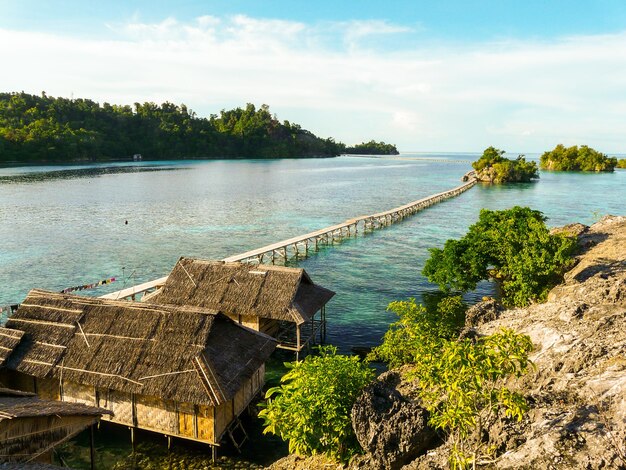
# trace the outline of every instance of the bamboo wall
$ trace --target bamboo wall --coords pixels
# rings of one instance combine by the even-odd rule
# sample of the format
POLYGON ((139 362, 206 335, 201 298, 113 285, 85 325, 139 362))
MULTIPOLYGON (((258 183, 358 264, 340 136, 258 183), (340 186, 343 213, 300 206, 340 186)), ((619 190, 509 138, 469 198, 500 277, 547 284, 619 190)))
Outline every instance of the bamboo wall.
POLYGON ((262 388, 264 384, 265 367, 264 363, 255 373, 251 378, 247 380, 237 393, 233 399, 217 407, 215 411, 215 434, 219 441, 222 437, 235 417, 240 415, 245 409, 253 398, 262 388))
POLYGON ((52 446, 56 445, 77 434, 92 424, 97 418, 90 416, 42 416, 40 417, 32 417, 14 418, 10 420, 4 420, 0 425, 0 462, 26 462, 43 453, 52 446))
POLYGON ((243 385, 232 400, 215 407, 176 402, 155 397, 127 393, 113 390, 99 389, 89 385, 78 384, 66 381, 61 384, 58 379, 39 379, 14 371, 3 371, 2 380, 3 385, 20 390, 38 393, 42 399, 48 399, 82 403, 107 409, 113 412, 114 416, 104 415, 102 419, 115 423, 202 442, 214 445, 218 445, 222 437, 233 420, 242 413, 250 402, 262 388, 264 384, 265 365, 262 365, 243 385))
POLYGON ((259 317, 250 315, 226 314, 229 318, 243 326, 250 328, 256 331, 259 331, 259 317))

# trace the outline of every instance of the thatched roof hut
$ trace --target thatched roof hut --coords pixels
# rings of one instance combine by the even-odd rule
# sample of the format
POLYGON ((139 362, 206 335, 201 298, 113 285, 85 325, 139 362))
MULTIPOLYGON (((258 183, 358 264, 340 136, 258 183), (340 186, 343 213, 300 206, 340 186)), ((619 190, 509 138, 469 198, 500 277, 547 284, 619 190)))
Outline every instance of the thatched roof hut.
MULTIPOLYGON (((179 427, 179 404, 190 404, 192 411, 200 405, 213 410, 236 400, 249 401, 261 387, 265 361, 275 348, 275 341, 270 337, 239 326, 216 310, 126 302, 32 290, 4 328, 0 328, 0 336, 13 344, 21 331, 21 336, 4 362, 6 369, 21 374, 21 383, 27 375, 45 383, 53 398, 94 404, 109 409, 115 413, 113 421, 185 437, 179 427), (137 423, 145 420, 138 408, 143 399, 145 406, 170 413, 164 430, 162 417, 142 426, 137 423)), ((199 439, 197 427, 191 437, 217 444, 224 429, 214 429, 206 439, 199 439)), ((232 420, 236 413, 232 412, 227 416, 232 420)))
POLYGON ((312 321, 318 311, 323 310, 327 302, 334 296, 334 292, 314 283, 304 269, 269 265, 254 266, 247 263, 215 261, 181 257, 164 284, 160 289, 144 298, 145 302, 205 308, 220 310, 230 317, 258 331, 263 331, 276 336, 278 323, 285 322, 300 326, 312 321))
POLYGON ((39 399, 34 393, 23 392, 4 388, 0 388, 0 462, 16 462, 21 463, 43 458, 48 461, 51 448, 69 439, 98 421, 103 414, 111 414, 106 410, 78 403, 69 403, 39 399))

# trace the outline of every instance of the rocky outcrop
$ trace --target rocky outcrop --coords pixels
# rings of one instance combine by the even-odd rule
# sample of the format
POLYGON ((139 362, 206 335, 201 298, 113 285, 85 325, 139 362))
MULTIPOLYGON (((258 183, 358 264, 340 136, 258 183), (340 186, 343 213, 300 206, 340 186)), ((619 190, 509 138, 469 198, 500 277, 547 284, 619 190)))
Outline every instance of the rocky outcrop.
MULTIPOLYGON (((492 334, 504 326, 529 335, 536 347, 531 357, 536 368, 516 386, 527 398, 531 409, 521 423, 503 422, 489 430, 489 439, 497 450, 497 457, 485 467, 504 469, 593 469, 626 468, 626 217, 607 217, 588 228, 572 227, 578 235, 582 252, 575 267, 566 274, 565 282, 552 290, 546 303, 501 312, 497 318, 478 326, 478 334, 492 334)), ((435 468, 445 466, 445 449, 438 449, 414 461, 407 469, 435 468)))
POLYGON ((499 318, 500 314, 504 311, 504 307, 494 299, 486 299, 470 307, 466 312, 465 327, 469 328, 478 326, 488 322, 493 321, 499 318))
MULTIPOLYGON (((574 224, 560 230, 578 238, 581 252, 576 265, 565 275, 565 281, 550 292, 547 302, 522 309, 501 310, 491 302, 481 302, 468 311, 467 330, 476 335, 491 334, 504 327, 529 335, 535 347, 531 358, 536 368, 521 380, 511 385, 526 396, 530 410, 521 422, 502 420, 489 429, 487 437, 495 450, 495 456, 482 462, 481 468, 514 469, 626 469, 626 217, 607 217, 590 227, 574 224)), ((448 467, 449 443, 428 451, 403 468, 407 470, 443 469, 448 467)))
POLYGON ((344 466, 333 461, 323 455, 316 455, 309 457, 305 457, 294 454, 291 454, 275 462, 266 469, 269 470, 340 470, 344 468, 344 466))
POLYGON ((383 374, 374 382, 366 388, 353 407, 352 412, 352 422, 358 441, 368 454, 364 458, 355 459, 350 468, 385 469, 398 469, 410 462, 427 449, 436 437, 434 430, 427 425, 428 413, 414 398, 414 387, 411 383, 402 381, 402 371, 394 370, 383 374))

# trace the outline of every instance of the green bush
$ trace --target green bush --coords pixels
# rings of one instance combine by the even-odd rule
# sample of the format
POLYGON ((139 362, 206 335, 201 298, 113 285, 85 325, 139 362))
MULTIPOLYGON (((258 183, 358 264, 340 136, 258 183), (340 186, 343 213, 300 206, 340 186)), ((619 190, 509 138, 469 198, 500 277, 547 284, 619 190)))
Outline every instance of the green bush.
POLYGON ((622 159, 620 159, 617 163, 617 168, 626 169, 626 158, 622 159))
POLYGON ((372 356, 384 360, 392 367, 409 364, 413 367, 406 378, 416 380, 422 404, 430 413, 429 424, 449 434, 452 445, 450 464, 452 468, 464 468, 489 453, 488 443, 483 442, 482 433, 501 416, 520 420, 527 408, 525 399, 505 386, 505 382, 511 377, 518 377, 526 372, 530 364, 528 356, 533 346, 528 336, 516 334, 511 330, 503 329, 498 333, 473 340, 456 338, 458 330, 463 321, 464 307, 459 297, 451 297, 441 301, 436 311, 430 312, 413 300, 391 303, 388 308, 401 318, 389 327, 382 344, 373 350, 372 356))
POLYGON ((436 309, 428 310, 423 305, 417 304, 414 299, 389 303, 388 310, 398 315, 399 320, 391 325, 385 334, 381 345, 373 349, 369 359, 384 361, 392 368, 407 364, 414 364, 421 361, 429 362, 432 356, 442 344, 446 340, 456 337, 464 323, 465 307, 460 296, 443 298, 437 305, 436 309))
POLYGON ((613 171, 618 162, 615 157, 610 157, 585 145, 580 147, 574 146, 566 148, 560 143, 554 150, 545 152, 540 159, 540 165, 541 169, 560 171, 592 171, 596 172, 613 171))
POLYGON ((494 278, 501 283, 503 303, 508 306, 526 306, 532 301, 543 301, 551 288, 559 282, 566 267, 570 264, 576 241, 561 234, 551 235, 545 224, 545 217, 538 211, 517 206, 510 209, 501 211, 481 210, 478 222, 471 226, 465 236, 458 240, 447 240, 443 249, 435 248, 430 250, 431 254, 422 272, 430 281, 438 284, 443 291, 468 291, 474 289, 479 281, 494 278))
POLYGON ((445 340, 442 345, 432 352, 430 362, 419 361, 412 373, 419 381, 422 404, 431 414, 429 424, 448 433, 452 446, 450 464, 452 468, 464 468, 490 453, 489 443, 484 441, 483 434, 498 418, 505 417, 521 420, 528 407, 523 396, 504 386, 510 377, 519 377, 527 371, 530 364, 528 356, 533 347, 529 336, 517 334, 510 329, 503 329, 498 333, 473 340, 445 340))
POLYGON ((338 355, 334 346, 319 347, 320 355, 309 355, 302 361, 285 364, 290 371, 281 379, 282 385, 268 389, 266 394, 267 402, 260 413, 265 425, 264 433, 274 433, 289 443, 289 451, 302 455, 324 453, 335 460, 345 462, 352 456, 361 450, 351 425, 351 408, 362 390, 374 377, 373 371, 357 357, 338 355))

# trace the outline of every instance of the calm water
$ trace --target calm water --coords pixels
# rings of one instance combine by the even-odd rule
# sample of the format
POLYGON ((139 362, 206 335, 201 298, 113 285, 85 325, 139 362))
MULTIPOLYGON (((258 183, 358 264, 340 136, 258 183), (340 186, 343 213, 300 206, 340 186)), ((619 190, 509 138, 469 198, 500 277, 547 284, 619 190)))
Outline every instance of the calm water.
MULTIPOLYGON (((394 159, 348 157, 305 160, 174 162, 56 167, 0 168, 0 305, 20 302, 32 287, 57 290, 117 276, 118 282, 84 293, 98 295, 166 275, 180 256, 221 258, 327 226, 355 216, 385 210, 458 185, 476 155, 440 155, 406 154, 394 159)), ((501 187, 477 186, 460 196, 433 207, 388 228, 326 248, 300 262, 316 282, 338 292, 327 308, 328 340, 347 353, 353 345, 364 346, 376 344, 394 317, 384 309, 391 300, 413 297, 421 300, 436 291, 420 274, 430 247, 439 246, 448 238, 461 236, 477 218, 481 208, 500 209, 523 204, 543 211, 553 226, 577 221, 590 224, 606 213, 626 214, 626 170, 608 174, 542 173, 539 182, 501 187)), ((491 286, 485 282, 470 300, 490 291, 491 286)))

